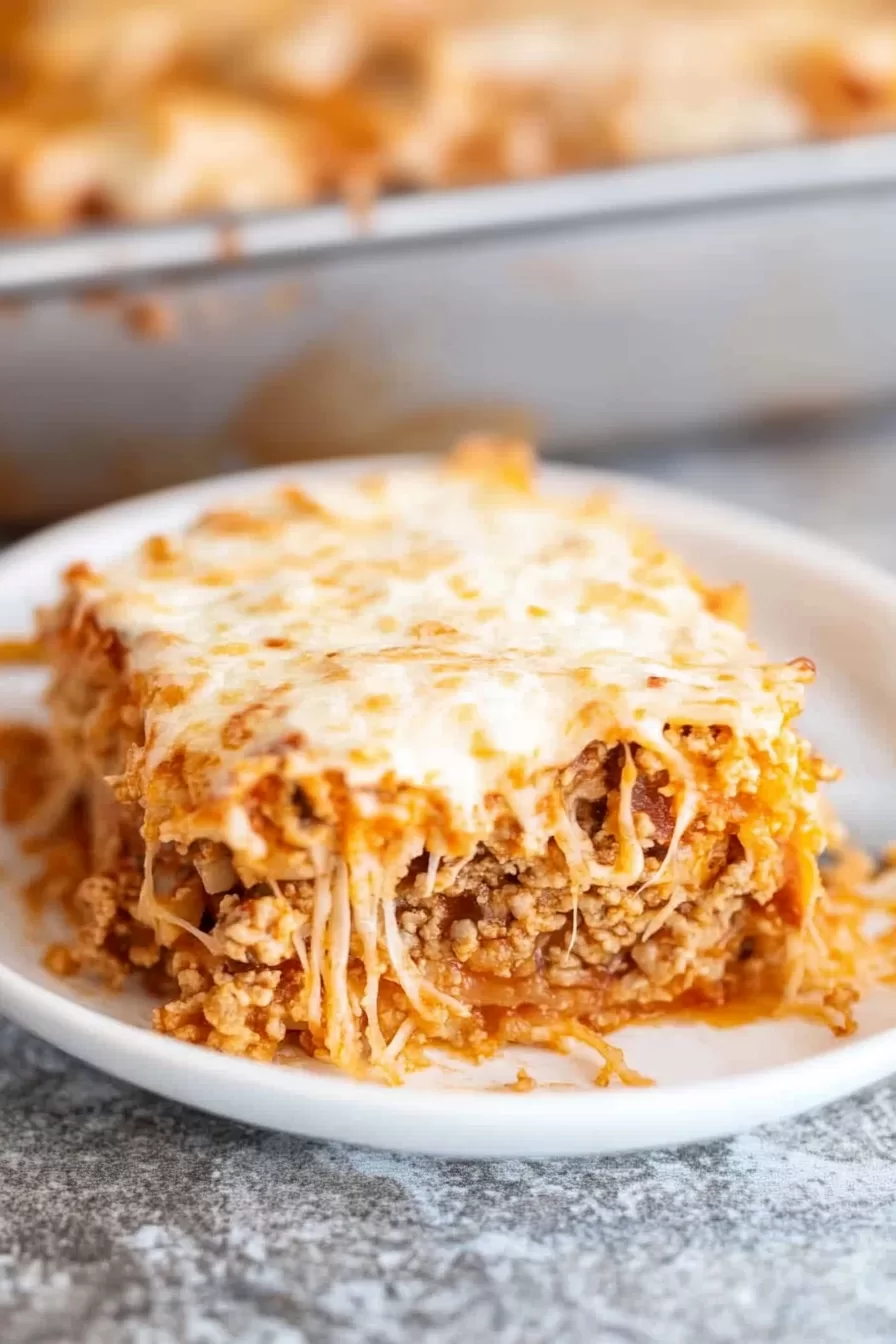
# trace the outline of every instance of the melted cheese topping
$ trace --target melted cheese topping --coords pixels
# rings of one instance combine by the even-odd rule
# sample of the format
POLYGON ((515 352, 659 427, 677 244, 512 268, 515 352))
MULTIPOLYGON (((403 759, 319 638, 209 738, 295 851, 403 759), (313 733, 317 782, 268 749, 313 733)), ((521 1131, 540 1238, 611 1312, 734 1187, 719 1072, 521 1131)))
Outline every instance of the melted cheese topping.
POLYGON ((492 794, 510 797, 525 830, 542 831, 531 788, 542 773, 565 767, 593 740, 633 740, 669 757, 664 725, 725 725, 760 747, 774 743, 798 705, 805 665, 770 666, 737 626, 713 614, 683 567, 600 501, 554 500, 474 472, 404 469, 380 481, 323 484, 309 497, 294 491, 278 492, 237 511, 213 513, 181 538, 153 541, 84 589, 100 624, 117 632, 128 650, 131 668, 147 685, 145 772, 185 752, 202 763, 211 796, 227 795, 237 774, 275 751, 284 777, 298 779, 338 770, 351 790, 368 791, 390 782, 436 793, 447 806, 454 826, 465 832, 481 831, 492 794))

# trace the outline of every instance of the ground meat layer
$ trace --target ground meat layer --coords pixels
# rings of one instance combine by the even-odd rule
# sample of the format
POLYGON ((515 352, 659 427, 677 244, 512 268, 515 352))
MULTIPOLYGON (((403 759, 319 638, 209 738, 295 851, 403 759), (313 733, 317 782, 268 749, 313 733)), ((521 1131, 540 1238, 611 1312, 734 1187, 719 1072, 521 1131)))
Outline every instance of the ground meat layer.
MULTIPOLYGON (((647 876, 630 889, 598 885, 576 896, 558 848, 534 858, 511 857, 508 838, 498 833, 462 866, 444 865, 433 887, 425 853, 412 863, 395 896, 395 915, 403 947, 417 973, 468 1008, 467 1017, 443 1019, 434 1036, 480 1055, 503 1041, 535 1040, 553 1023, 573 1020, 598 1032, 681 1003, 721 1003, 731 996, 782 984, 788 930, 770 889, 757 890, 754 868, 729 825, 704 818, 689 839, 695 858, 675 887, 648 883, 665 856, 671 831, 661 774, 640 783, 638 818, 647 876)), ((307 937, 314 917, 315 885, 313 879, 242 887, 220 845, 164 850, 156 864, 156 887, 168 916, 152 927, 138 917, 144 858, 139 832, 127 810, 110 805, 108 792, 98 787, 85 792, 86 842, 95 855, 95 871, 79 883, 68 905, 78 930, 74 944, 51 953, 51 964, 63 972, 85 967, 116 983, 132 970, 146 973, 165 1000, 154 1016, 157 1028, 177 1038, 256 1058, 270 1058, 286 1043, 320 1054, 320 1038, 307 1028, 307 937)), ((617 771, 613 751, 595 745, 585 774, 591 785, 579 796, 580 822, 590 833, 596 852, 610 861, 615 840, 609 820, 617 771)), ((408 1022, 409 1001, 387 968, 378 995, 379 1025, 387 1041, 408 1022)), ((348 982, 358 1004, 364 995, 363 945, 356 929, 351 936, 348 982)))

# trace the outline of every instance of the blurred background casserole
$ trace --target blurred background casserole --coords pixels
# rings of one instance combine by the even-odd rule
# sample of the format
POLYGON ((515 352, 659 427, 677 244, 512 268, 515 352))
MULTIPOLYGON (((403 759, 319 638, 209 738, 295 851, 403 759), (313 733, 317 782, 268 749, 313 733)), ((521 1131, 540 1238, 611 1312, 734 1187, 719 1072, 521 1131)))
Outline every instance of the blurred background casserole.
POLYGON ((57 227, 110 219, 162 219, 192 211, 286 206, 340 194, 363 199, 374 190, 492 182, 674 155, 688 155, 885 127, 896 110, 896 10, 884 0, 629 0, 488 0, 225 0, 5 0, 0 137, 3 220, 8 227, 57 227))
POLYGON ((893 400, 896 373, 896 2, 880 0, 378 0, 5 0, 0 30, 0 521, 24 526, 115 497, 223 469, 331 454, 443 447, 466 430, 525 432, 549 451, 585 457, 688 436, 783 425, 812 428, 893 400))

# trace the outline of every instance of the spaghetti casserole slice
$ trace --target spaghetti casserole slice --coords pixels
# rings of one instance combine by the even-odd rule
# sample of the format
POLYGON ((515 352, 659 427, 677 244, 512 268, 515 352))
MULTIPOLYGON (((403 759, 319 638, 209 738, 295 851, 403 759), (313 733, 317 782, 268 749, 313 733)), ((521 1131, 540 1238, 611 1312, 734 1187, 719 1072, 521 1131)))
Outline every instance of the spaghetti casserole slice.
POLYGON ((684 1006, 787 999, 799 977, 818 886, 817 856, 825 843, 816 787, 825 770, 793 726, 814 669, 806 659, 771 665, 741 629, 741 594, 712 591, 604 498, 558 498, 537 490, 526 448, 468 440, 445 465, 403 466, 380 478, 325 481, 311 495, 291 486, 203 518, 181 536, 154 538, 100 575, 83 565, 68 571, 64 600, 42 622, 54 672, 49 698, 57 763, 89 820, 91 873, 78 890, 79 958, 110 971, 153 966, 171 986, 155 1025, 172 1036, 263 1059, 285 1044, 386 1080, 399 1079, 432 1041, 479 1056, 510 1040, 557 1045, 574 1036, 593 1041, 624 1021, 684 1006))

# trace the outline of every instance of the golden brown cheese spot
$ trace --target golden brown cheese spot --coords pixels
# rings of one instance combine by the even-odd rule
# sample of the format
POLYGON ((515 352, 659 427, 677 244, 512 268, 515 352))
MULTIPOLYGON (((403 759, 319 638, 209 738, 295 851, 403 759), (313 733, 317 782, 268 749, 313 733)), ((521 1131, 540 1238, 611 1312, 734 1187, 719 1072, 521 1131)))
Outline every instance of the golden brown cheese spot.
POLYGON ((383 616, 377 621, 377 626, 381 633, 395 633, 399 627, 399 623, 395 617, 391 616, 383 616))
POLYGON ((280 491, 280 497, 288 512, 295 516, 302 517, 314 517, 329 521, 335 521, 335 516, 316 500, 298 487, 294 485, 287 485, 280 491))
POLYGON ((470 746, 470 754, 476 759, 486 760, 494 758, 499 754, 491 744, 485 735, 481 730, 477 729, 472 735, 470 746))
POLYGON ((264 647, 275 649, 289 649, 294 647, 293 641, 285 637, 268 637, 263 640, 264 647))
MULTIPOLYGON (((631 573, 631 584, 637 588, 659 590, 669 588, 674 590, 680 588, 683 576, 681 567, 669 553, 652 544, 649 548, 634 550, 635 561, 631 573)), ((661 605, 660 610, 665 612, 665 607, 661 605)))
POLYGON ((697 581, 698 591, 702 591, 707 609, 721 620, 728 621, 745 631, 749 623, 749 601, 747 593, 743 585, 738 583, 719 589, 706 588, 697 581))
POLYGON ((461 688, 464 683, 464 679, 460 674, 454 673, 440 675, 434 678, 434 685, 437 689, 442 690, 453 691, 461 688))
POLYGON ((472 435, 462 440, 450 454, 447 465, 448 472, 477 479, 484 484, 526 494, 532 492, 535 470, 535 456, 531 445, 522 440, 496 436, 472 435))
POLYGON ((222 569, 214 569, 200 573, 195 581, 202 586, 215 587, 234 587, 238 581, 236 573, 230 570, 222 569))
POLYGON ((346 681, 351 679, 351 674, 348 668, 333 657, 328 658, 320 673, 320 680, 324 682, 333 682, 346 681))
POLYGON ((148 538, 142 547, 142 554, 148 563, 155 566, 170 566, 178 559, 178 551, 169 538, 162 535, 155 535, 148 538))
MULTIPOLYGON (((583 704, 568 725, 568 731, 575 732, 582 730, 604 734, 613 732, 613 740, 617 740, 617 733, 612 730, 621 720, 619 702, 624 699, 622 689, 617 685, 609 682, 600 687, 599 697, 583 704)), ((645 716, 643 710, 635 709, 632 713, 632 718, 637 719, 645 716)))
POLYGON ((338 566, 329 572, 325 573, 318 573, 313 576, 313 581, 318 587, 333 588, 339 588, 343 586, 345 582, 345 570, 344 566, 338 566))
POLYGON ((507 778, 510 785, 516 789, 523 789, 526 785, 528 780, 529 774, 525 761, 521 760, 517 760, 510 765, 507 771, 507 778))
POLYGON ((581 598, 578 604, 578 610, 583 613, 602 607, 619 606, 626 600, 626 590, 616 583, 600 581, 589 581, 584 586, 581 598))
POLYGON ((635 607, 663 616, 666 609, 660 601, 651 595, 636 588, 627 588, 618 583, 597 581, 589 581, 584 587, 578 610, 583 613, 597 609, 606 608, 630 609, 635 607))
POLYGON ((363 748, 352 748, 348 754, 351 763, 364 767, 374 766, 388 760, 388 752, 382 748, 367 747, 363 748))
POLYGON ((448 580, 448 585, 457 597, 464 601, 475 600, 480 596, 480 590, 471 584, 461 576, 457 575, 452 575, 448 580))
POLYGON ((366 712, 371 713, 380 713, 392 708, 394 702, 391 696, 384 694, 374 694, 366 697, 361 703, 361 709, 366 712))
POLYGON ((423 640, 448 636, 454 636, 459 633, 456 628, 438 621, 424 621, 410 627, 409 634, 414 638, 423 640))
POLYGON ((278 614, 289 610, 289 604, 283 593, 275 592, 265 598, 246 606, 247 612, 252 615, 259 615, 278 614))
POLYGON ((222 705, 233 705, 241 703, 244 698, 244 691, 234 688, 229 689, 225 688, 218 692, 218 702, 222 705))
POLYGON ((218 510, 205 515, 199 526, 202 530, 215 534, 270 538, 276 536, 282 529, 282 525, 278 520, 245 511, 235 510, 218 510))
POLYGON ((156 700, 167 708, 172 709, 183 703, 187 700, 187 692, 181 685, 170 684, 159 688, 156 692, 156 700))
POLYGON ((198 833, 215 834, 220 832, 225 828, 230 805, 227 801, 209 800, 197 806, 190 816, 198 833))
POLYGON ((343 553, 344 547, 337 542, 321 545, 311 550, 304 552, 301 557, 296 557, 296 562, 311 570, 315 569, 327 561, 336 561, 343 553))
POLYGON ((63 578, 66 583, 74 584, 80 582, 99 581, 100 576, 87 562, 79 561, 71 564, 63 571, 63 578))
POLYGON ((228 718, 221 731, 221 743, 225 749, 236 750, 248 744, 254 735, 260 718, 273 711, 260 701, 236 712, 228 718))
POLYGON ((527 608, 527 614, 533 618, 544 618, 550 615, 549 611, 545 608, 541 606, 530 604, 527 608))
POLYGON ((243 656, 250 653, 251 647, 247 642, 225 642, 212 646, 211 653, 217 656, 243 656))

